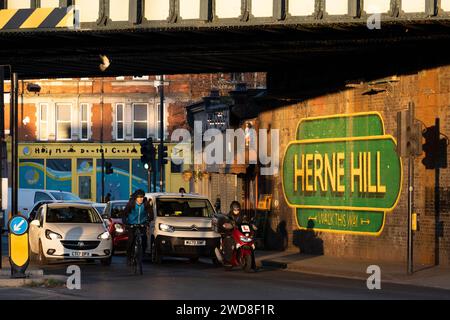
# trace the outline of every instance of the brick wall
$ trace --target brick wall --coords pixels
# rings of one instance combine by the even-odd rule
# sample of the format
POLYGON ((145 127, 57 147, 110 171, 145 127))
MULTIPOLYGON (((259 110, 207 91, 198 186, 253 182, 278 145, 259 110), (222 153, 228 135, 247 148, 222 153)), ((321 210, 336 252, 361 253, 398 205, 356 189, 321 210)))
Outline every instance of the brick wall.
MULTIPOLYGON (((434 118, 439 117, 441 121, 441 132, 450 137, 450 65, 399 77, 388 83, 371 86, 367 83, 347 90, 315 98, 262 113, 260 117, 261 128, 280 128, 280 164, 288 143, 295 139, 297 124, 301 118, 317 116, 370 111, 379 111, 384 121, 387 134, 396 136, 396 114, 399 110, 406 109, 409 101, 414 101, 416 105, 416 117, 428 126, 434 124, 434 118), (373 95, 365 94, 373 87, 379 92, 373 95)), ((289 245, 304 252, 321 252, 327 255, 367 259, 377 259, 402 262, 406 260, 407 228, 407 162, 403 159, 403 181, 401 197, 397 207, 387 215, 384 230, 379 237, 363 236, 319 232, 314 234, 297 230, 293 208, 288 207, 283 195, 280 177, 276 177, 274 189, 274 200, 278 200, 280 204, 274 212, 270 227, 274 233, 282 223, 286 223, 289 245)), ((416 264, 434 264, 435 255, 434 170, 425 170, 420 157, 415 160, 415 210, 420 216, 420 230, 414 234, 414 252, 416 264)), ((440 239, 439 250, 440 264, 450 265, 450 169, 441 169, 440 179, 441 195, 441 219, 444 225, 444 237, 440 239)))

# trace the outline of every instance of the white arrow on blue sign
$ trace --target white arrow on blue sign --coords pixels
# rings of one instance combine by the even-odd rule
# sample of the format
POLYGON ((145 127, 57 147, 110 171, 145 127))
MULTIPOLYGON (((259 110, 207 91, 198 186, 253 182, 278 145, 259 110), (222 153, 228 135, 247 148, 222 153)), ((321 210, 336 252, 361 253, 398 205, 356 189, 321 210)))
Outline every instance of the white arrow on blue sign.
POLYGON ((23 235, 28 229, 28 222, 24 217, 18 216, 13 218, 12 218, 9 224, 9 226, 10 232, 11 232, 16 235, 23 235))

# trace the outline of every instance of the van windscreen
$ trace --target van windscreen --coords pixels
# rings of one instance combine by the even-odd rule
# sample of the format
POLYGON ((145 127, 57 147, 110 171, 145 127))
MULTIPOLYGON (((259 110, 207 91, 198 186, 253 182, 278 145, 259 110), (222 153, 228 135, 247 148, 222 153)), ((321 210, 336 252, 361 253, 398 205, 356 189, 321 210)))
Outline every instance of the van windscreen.
POLYGON ((214 213, 213 209, 211 205, 208 200, 202 199, 167 199, 161 198, 156 200, 157 206, 157 212, 158 216, 165 217, 205 217, 203 218, 211 217, 214 213))

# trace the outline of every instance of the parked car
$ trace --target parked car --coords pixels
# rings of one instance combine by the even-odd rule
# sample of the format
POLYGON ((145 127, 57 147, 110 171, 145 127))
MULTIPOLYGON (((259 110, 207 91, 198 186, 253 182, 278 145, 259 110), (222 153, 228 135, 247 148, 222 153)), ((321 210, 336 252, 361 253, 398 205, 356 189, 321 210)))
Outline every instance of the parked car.
MULTIPOLYGON (((24 216, 28 218, 31 210, 34 204, 40 201, 52 200, 59 201, 79 201, 88 203, 92 202, 82 200, 74 194, 69 192, 54 190, 30 189, 26 189, 20 188, 18 191, 18 212, 24 216)), ((12 201, 11 196, 12 196, 10 187, 8 190, 8 204, 7 215, 6 215, 4 228, 7 229, 7 225, 9 218, 11 214, 11 205, 12 201)))
POLYGON ((125 207, 128 201, 122 200, 117 200, 113 201, 109 201, 107 204, 102 216, 112 237, 113 245, 113 254, 117 251, 121 251, 126 250, 126 247, 128 239, 128 235, 122 220, 122 214, 125 207))
MULTIPOLYGON (((33 205, 32 209, 29 212, 28 217, 28 221, 31 222, 35 219, 37 212, 41 206, 45 205, 43 204, 56 203, 67 203, 67 201, 53 200, 41 200, 43 201, 39 201, 33 205)), ((78 203, 83 204, 90 203, 83 200, 79 200, 81 201, 69 201, 72 203, 78 203)))
POLYGON ((168 193, 147 193, 146 197, 152 201, 154 218, 150 227, 150 238, 149 236, 152 260, 155 263, 160 263, 163 256, 189 257, 191 261, 196 261, 201 257, 210 257, 216 264, 215 250, 220 244, 220 234, 214 231, 212 225, 212 218, 215 212, 210 202, 206 197, 192 194, 168 193))
POLYGON ((44 204, 38 209, 36 217, 30 224, 29 237, 30 249, 33 257, 37 257, 39 264, 47 264, 50 260, 73 259, 88 259, 92 260, 96 259, 100 260, 102 264, 107 265, 111 264, 112 243, 111 236, 105 226, 101 217, 95 209, 89 204, 60 202, 44 204))

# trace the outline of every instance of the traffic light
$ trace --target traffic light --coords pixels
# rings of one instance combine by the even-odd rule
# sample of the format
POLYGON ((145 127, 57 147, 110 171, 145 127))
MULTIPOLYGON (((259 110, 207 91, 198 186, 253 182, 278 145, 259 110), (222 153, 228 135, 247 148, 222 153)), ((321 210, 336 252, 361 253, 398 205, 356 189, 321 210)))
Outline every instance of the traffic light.
POLYGON ((105 173, 106 175, 113 174, 114 172, 113 168, 112 167, 112 163, 110 162, 105 162, 105 173))
POLYGON ((150 137, 140 143, 141 147, 141 162, 148 168, 152 168, 152 165, 155 158, 155 148, 153 144, 153 139, 150 137))
POLYGON ((422 127, 420 123, 416 121, 414 113, 414 104, 410 103, 408 109, 401 111, 397 113, 397 152, 399 156, 404 157, 419 156, 423 153, 421 139, 422 127))
POLYGON ((423 151, 425 152, 425 156, 422 161, 426 168, 426 169, 447 168, 447 138, 440 139, 439 127, 435 125, 425 129, 422 134, 425 139, 425 143, 423 145, 423 151))

